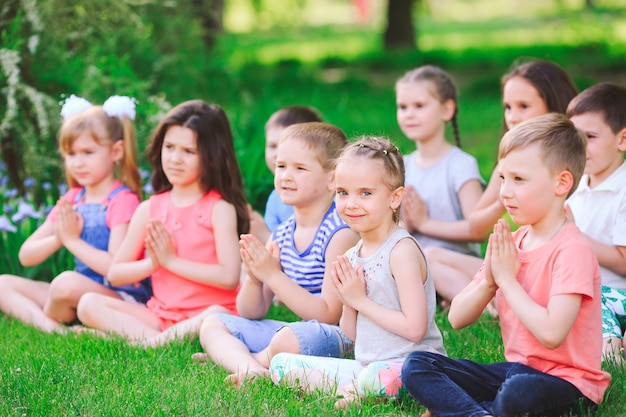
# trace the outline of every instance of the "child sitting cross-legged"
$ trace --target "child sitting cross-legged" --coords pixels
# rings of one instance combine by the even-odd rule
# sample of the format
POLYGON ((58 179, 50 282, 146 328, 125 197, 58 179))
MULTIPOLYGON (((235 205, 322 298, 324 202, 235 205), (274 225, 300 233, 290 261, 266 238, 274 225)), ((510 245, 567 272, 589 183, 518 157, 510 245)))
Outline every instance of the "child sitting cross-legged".
POLYGON ((205 319, 200 330, 200 340, 207 353, 194 355, 194 359, 203 361, 209 358, 232 373, 226 381, 238 387, 248 378, 267 374, 271 359, 276 353, 285 352, 341 357, 351 350, 351 343, 343 334, 337 325, 341 314, 341 302, 330 280, 330 267, 335 259, 356 243, 357 237, 341 219, 335 207, 334 196, 335 184, 334 180, 335 162, 347 142, 345 134, 336 126, 319 122, 293 124, 282 132, 278 147, 275 176, 275 187, 282 201, 294 207, 294 215, 277 228, 267 246, 251 234, 241 235, 240 251, 247 274, 236 300, 239 317, 221 313, 205 319), (265 319, 275 295, 304 321, 291 323, 265 319))
POLYGON ((454 359, 430 352, 417 351, 410 354, 402 368, 402 381, 409 393, 428 409, 424 416, 541 416, 588 415, 602 401, 611 376, 601 370, 601 308, 600 275, 597 258, 583 233, 565 217, 564 202, 576 187, 585 168, 586 139, 564 115, 551 113, 524 122, 510 130, 501 140, 497 167, 500 179, 500 199, 514 222, 522 226, 513 234, 507 221, 499 220, 490 236, 483 265, 473 280, 452 302, 448 318, 454 328, 461 328, 475 322, 492 298, 496 296, 506 362, 482 364, 462 359, 454 359))
POLYGON ((404 190, 404 164, 400 151, 385 138, 365 137, 346 148, 339 160, 336 170, 336 201, 339 213, 349 226, 361 235, 361 240, 333 263, 333 284, 343 303, 343 312, 340 325, 345 335, 353 341, 355 346, 355 360, 317 357, 280 353, 273 358, 270 369, 274 382, 300 386, 306 390, 328 390, 343 397, 334 406, 341 409, 360 396, 371 395, 398 396, 401 387, 400 372, 403 361, 412 350, 423 350, 445 355, 441 334, 434 321, 436 302, 434 284, 429 275, 426 260, 418 243, 406 230, 399 227, 399 210, 404 190))

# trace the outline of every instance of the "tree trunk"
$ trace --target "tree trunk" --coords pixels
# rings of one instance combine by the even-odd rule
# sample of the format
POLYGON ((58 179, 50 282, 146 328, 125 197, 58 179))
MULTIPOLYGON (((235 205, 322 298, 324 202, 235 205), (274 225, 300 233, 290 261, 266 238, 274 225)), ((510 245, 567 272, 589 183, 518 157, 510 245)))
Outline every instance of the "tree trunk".
POLYGON ((24 180, 24 169, 22 155, 19 142, 14 137, 14 133, 13 129, 9 129, 4 137, 1 138, 0 143, 0 151, 2 158, 6 165, 7 174, 10 182, 18 191, 21 196, 24 192, 23 178, 24 180))
POLYGON ((415 0, 388 0, 387 19, 387 26, 384 33, 384 43, 385 49, 407 49, 416 47, 416 43, 415 39, 416 35, 413 20, 412 10, 415 0))
POLYGON ((195 10, 200 21, 203 31, 203 41, 208 48, 212 48, 215 44, 217 38, 223 29, 223 22, 224 0, 192 0, 193 9, 195 10))

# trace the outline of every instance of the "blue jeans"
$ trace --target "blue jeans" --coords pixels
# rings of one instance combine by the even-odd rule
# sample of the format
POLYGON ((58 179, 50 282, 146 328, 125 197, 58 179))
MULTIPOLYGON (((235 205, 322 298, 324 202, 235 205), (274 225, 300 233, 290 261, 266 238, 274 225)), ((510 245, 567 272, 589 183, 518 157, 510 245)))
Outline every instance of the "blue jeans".
POLYGON ((553 376, 516 362, 505 362, 489 364, 481 364, 461 359, 452 359, 432 352, 417 351, 410 354, 403 365, 401 378, 403 385, 411 395, 437 417, 482 417, 488 415, 503 417, 540 416, 554 417, 572 414, 577 415, 595 410, 596 404, 586 397, 573 385, 564 379, 553 376))

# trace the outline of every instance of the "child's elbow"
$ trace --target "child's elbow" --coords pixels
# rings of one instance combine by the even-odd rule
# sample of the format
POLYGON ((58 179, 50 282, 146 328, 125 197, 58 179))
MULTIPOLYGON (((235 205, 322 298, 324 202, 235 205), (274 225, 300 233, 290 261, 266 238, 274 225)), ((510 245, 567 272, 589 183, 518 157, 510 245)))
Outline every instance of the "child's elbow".
POLYGON ((18 254, 18 258, 20 263, 23 267, 29 267, 34 266, 37 264, 31 260, 30 257, 29 257, 25 255, 21 252, 18 254))
POLYGON ((551 335, 544 335, 544 337, 540 338, 539 337, 539 342, 546 348, 550 350, 553 350, 558 348, 563 342, 565 338, 558 335, 553 334, 551 335))
POLYGON ((237 288, 239 285, 239 280, 237 277, 237 280, 227 282, 224 287, 224 289, 231 291, 237 289, 237 288))
POLYGON ((121 273, 120 268, 116 268, 114 265, 111 265, 108 270, 106 276, 108 283, 113 286, 120 286, 123 284, 119 281, 123 275, 121 273))
POLYGON ((414 342, 418 343, 422 341, 426 334, 426 329, 424 328, 419 328, 417 329, 410 329, 407 331, 406 338, 411 341, 414 342))

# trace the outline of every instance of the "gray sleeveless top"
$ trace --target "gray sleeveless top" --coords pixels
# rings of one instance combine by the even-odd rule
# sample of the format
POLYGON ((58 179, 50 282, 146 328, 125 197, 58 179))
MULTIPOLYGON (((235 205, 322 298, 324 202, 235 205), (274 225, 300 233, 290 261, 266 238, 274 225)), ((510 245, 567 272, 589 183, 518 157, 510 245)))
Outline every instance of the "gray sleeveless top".
MULTIPOLYGON (((410 352, 417 350, 423 350, 446 355, 441 334, 434 320, 436 307, 436 299, 433 281, 428 273, 424 286, 426 297, 428 317, 428 327, 424 338, 419 342, 414 342, 381 328, 364 315, 357 313, 355 351, 355 359, 364 365, 377 361, 403 362, 410 352)), ((398 290, 395 280, 391 273, 389 264, 391 251, 400 240, 407 238, 413 240, 421 252, 421 248, 415 239, 405 229, 399 229, 390 236, 372 256, 365 258, 358 257, 363 241, 359 241, 349 256, 352 266, 363 265, 368 297, 378 304, 392 310, 401 311, 398 290)))

